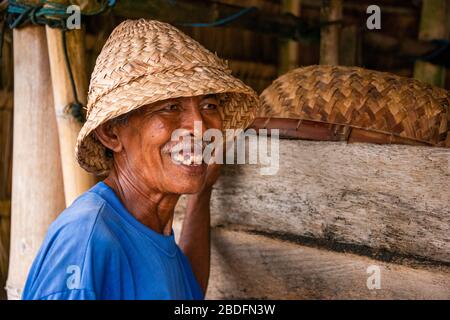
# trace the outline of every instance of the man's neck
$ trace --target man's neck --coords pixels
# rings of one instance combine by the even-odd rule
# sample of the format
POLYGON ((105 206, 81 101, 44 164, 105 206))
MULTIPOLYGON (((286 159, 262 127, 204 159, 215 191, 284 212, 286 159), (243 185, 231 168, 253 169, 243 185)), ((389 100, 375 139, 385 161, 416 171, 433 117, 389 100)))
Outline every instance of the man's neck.
POLYGON ((136 219, 154 231, 164 235, 170 235, 172 231, 172 225, 175 207, 180 195, 174 194, 163 194, 150 189, 143 184, 122 174, 117 174, 115 170, 112 170, 108 177, 103 181, 114 190, 116 194, 127 209, 136 219))

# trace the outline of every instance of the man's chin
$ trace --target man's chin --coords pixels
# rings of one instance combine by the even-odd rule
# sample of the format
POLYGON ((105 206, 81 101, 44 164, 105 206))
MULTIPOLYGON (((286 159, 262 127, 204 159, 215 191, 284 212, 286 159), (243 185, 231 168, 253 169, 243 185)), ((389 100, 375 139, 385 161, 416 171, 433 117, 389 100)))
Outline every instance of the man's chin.
POLYGON ((200 181, 191 181, 181 184, 177 185, 175 191, 174 189, 174 193, 182 195, 185 194, 193 194, 197 193, 201 191, 204 184, 204 180, 200 181))
POLYGON ((207 165, 205 164, 200 165, 196 166, 189 166, 179 164, 171 166, 171 172, 170 176, 174 183, 177 194, 191 194, 198 193, 202 188, 205 182, 206 178, 206 173, 207 165))

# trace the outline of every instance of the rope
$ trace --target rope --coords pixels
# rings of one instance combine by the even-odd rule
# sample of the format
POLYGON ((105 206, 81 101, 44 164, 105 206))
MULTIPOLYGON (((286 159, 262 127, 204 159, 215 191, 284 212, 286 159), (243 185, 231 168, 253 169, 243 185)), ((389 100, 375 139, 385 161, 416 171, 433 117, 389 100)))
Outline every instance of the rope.
POLYGON ((70 63, 70 59, 69 59, 67 46, 66 35, 67 30, 63 29, 62 32, 62 40, 64 56, 65 62, 69 76, 72 92, 73 92, 74 102, 69 103, 66 107, 66 110, 70 111, 73 117, 79 121, 80 123, 84 123, 86 121, 85 116, 83 112, 83 104, 78 100, 78 96, 75 82, 70 63))
POLYGON ((421 56, 415 58, 416 59, 429 62, 435 64, 443 66, 449 69, 450 65, 450 42, 446 39, 437 39, 429 41, 434 44, 438 47, 431 52, 421 56))
POLYGON ((181 23, 179 24, 183 26, 196 27, 215 27, 225 25, 232 22, 249 13, 259 9, 256 7, 247 7, 228 17, 223 18, 213 22, 207 23, 181 23))
MULTIPOLYGON (((64 58, 69 78, 74 100, 65 107, 65 110, 69 111, 75 119, 82 123, 85 123, 85 116, 83 112, 83 104, 79 101, 75 82, 70 62, 67 45, 67 39, 66 34, 69 30, 67 27, 66 20, 71 15, 67 13, 68 6, 61 4, 48 1, 44 1, 35 5, 18 3, 15 1, 10 1, 7 10, 6 18, 0 28, 0 50, 2 49, 4 29, 6 22, 11 29, 23 27, 28 24, 39 25, 46 25, 52 28, 57 28, 61 29, 64 58)), ((116 0, 109 0, 104 2, 102 6, 97 11, 85 12, 81 14, 87 16, 100 14, 116 4, 116 0)), ((1 51, 0 52, 0 60, 1 58, 1 51)))

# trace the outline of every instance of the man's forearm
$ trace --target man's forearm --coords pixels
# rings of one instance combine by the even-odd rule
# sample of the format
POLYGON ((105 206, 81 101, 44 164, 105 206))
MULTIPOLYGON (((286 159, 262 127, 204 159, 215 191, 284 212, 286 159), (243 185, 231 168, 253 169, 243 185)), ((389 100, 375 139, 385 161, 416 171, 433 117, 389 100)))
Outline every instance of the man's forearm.
POLYGON ((187 206, 186 212, 180 237, 179 244, 180 247, 191 263, 193 271, 202 288, 204 293, 206 293, 210 269, 210 199, 212 189, 208 187, 208 189, 194 195, 189 196, 187 206))

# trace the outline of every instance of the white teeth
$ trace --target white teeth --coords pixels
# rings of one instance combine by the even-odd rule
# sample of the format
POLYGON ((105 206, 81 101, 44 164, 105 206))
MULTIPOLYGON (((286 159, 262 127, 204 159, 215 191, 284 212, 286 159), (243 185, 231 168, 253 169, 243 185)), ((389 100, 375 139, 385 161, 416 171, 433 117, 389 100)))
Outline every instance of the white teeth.
POLYGON ((195 155, 194 158, 194 163, 198 165, 199 165, 201 164, 203 159, 202 160, 202 155, 195 155))
POLYGON ((180 153, 176 153, 178 154, 173 155, 172 159, 176 162, 185 165, 198 165, 202 164, 202 159, 203 161, 202 155, 186 154, 185 156, 180 153))
POLYGON ((187 157, 189 158, 184 159, 182 163, 185 165, 190 165, 191 163, 191 157, 187 157))
POLYGON ((179 163, 183 163, 184 159, 183 155, 179 153, 176 153, 178 154, 173 155, 172 159, 176 162, 179 163))

